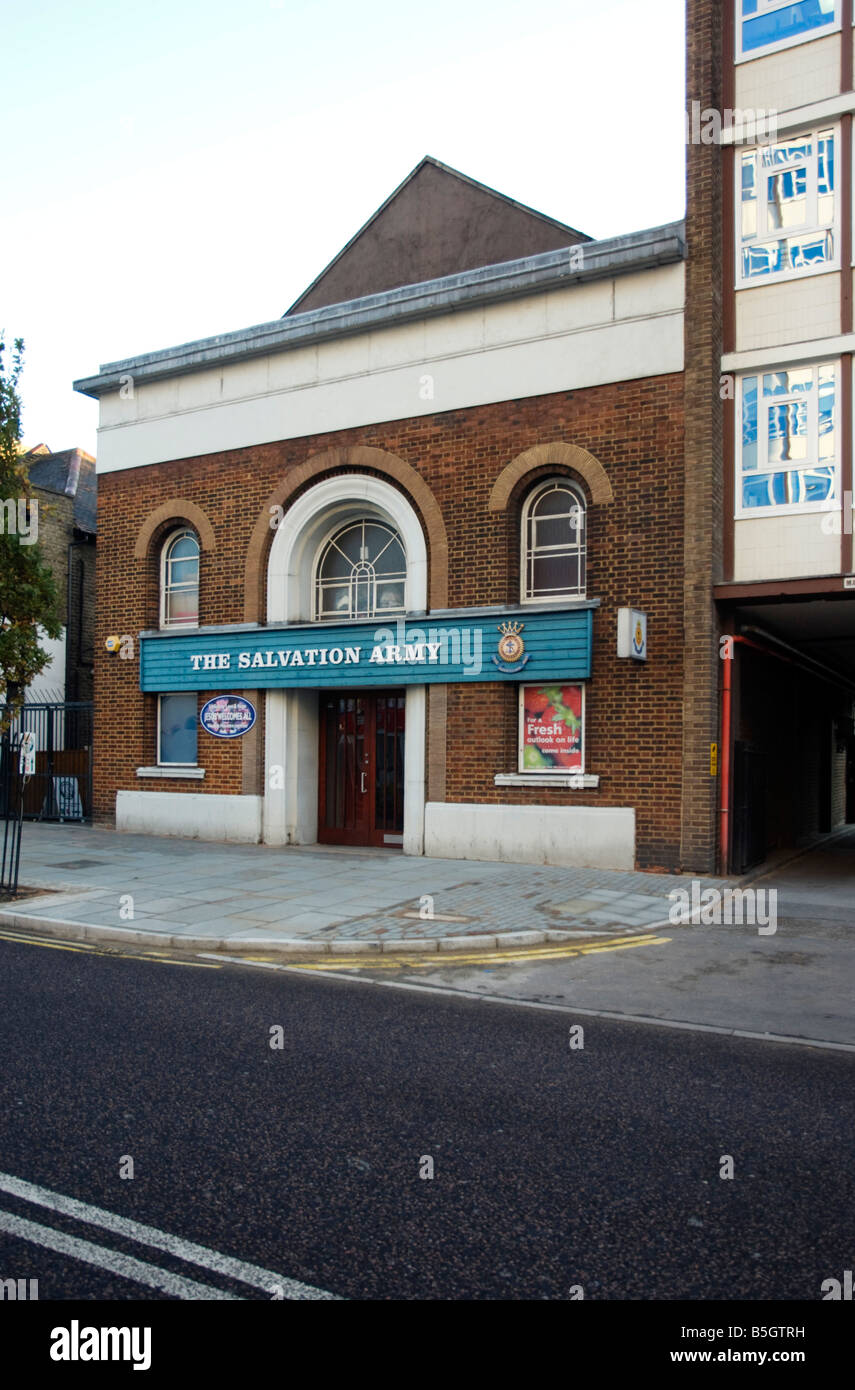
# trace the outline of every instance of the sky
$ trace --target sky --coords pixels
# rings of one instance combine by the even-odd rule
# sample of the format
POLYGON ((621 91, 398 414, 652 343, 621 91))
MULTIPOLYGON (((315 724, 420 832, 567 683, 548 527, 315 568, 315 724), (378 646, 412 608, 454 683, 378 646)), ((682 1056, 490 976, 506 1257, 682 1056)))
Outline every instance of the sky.
POLYGON ((432 0, 428 5, 396 0, 146 0, 144 7, 97 0, 0 0, 6 118, 0 191, 0 331, 27 344, 21 388, 25 443, 96 451, 97 403, 72 391, 72 380, 95 373, 102 363, 273 320, 281 315, 425 154, 597 238, 638 230, 684 216, 684 0, 432 0))

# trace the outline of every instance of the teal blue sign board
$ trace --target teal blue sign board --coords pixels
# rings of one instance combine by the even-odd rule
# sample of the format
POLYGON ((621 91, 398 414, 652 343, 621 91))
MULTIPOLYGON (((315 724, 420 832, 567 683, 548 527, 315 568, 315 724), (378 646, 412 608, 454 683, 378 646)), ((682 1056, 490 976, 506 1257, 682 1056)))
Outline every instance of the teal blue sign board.
POLYGON ((316 687, 359 688, 497 680, 530 681, 589 678, 591 670, 592 606, 582 608, 517 612, 508 615, 465 612, 382 623, 310 624, 143 634, 140 639, 140 686, 144 692, 316 687))

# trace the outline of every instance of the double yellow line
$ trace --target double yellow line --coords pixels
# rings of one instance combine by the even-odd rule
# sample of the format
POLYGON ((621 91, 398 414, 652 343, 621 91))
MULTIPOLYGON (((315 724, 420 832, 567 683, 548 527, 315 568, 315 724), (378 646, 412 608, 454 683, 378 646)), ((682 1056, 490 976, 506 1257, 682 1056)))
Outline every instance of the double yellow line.
POLYGON ((287 964, 289 968, 309 971, 372 970, 392 970, 404 967, 410 968, 435 969, 458 965, 496 965, 564 959, 642 947, 667 944, 672 939, 649 934, 632 937, 618 937, 603 941, 525 950, 492 950, 418 953, 410 955, 403 953, 327 956, 311 961, 287 962, 280 958, 257 956, 242 958, 246 964, 258 963, 263 964, 279 963, 287 964))
POLYGON ((166 954, 157 953, 124 951, 119 948, 106 948, 87 943, 69 943, 50 938, 44 938, 0 929, 0 939, 22 944, 62 951, 83 952, 100 956, 106 956, 137 960, 149 960, 159 963, 207 969, 221 969, 222 965, 179 959, 166 954))
POLYGON ((526 949, 484 949, 468 951, 382 954, 376 953, 334 955, 299 961, 276 955, 232 957, 222 963, 183 959, 164 952, 133 951, 81 942, 69 942, 27 934, 9 929, 0 929, 0 940, 54 950, 87 953, 94 955, 203 969, 222 969, 224 964, 279 965, 290 970, 321 971, 398 970, 402 968, 438 969, 450 966, 495 966, 567 959, 631 949, 668 944, 671 938, 657 936, 652 933, 526 949))

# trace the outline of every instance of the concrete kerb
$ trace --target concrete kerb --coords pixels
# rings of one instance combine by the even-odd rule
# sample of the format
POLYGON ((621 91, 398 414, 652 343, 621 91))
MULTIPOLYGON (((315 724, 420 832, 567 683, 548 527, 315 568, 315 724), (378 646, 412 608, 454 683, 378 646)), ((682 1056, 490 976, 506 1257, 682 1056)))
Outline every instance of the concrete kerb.
MULTIPOLYGON (((0 926, 39 931, 51 936, 96 944, 109 941, 134 945, 194 949, 203 948, 210 952, 248 954, 260 951, 290 955, 317 956, 359 954, 411 954, 433 952, 450 954, 469 951, 494 951, 598 938, 605 944, 615 934, 623 938, 654 933, 682 926, 704 926, 696 910, 687 921, 674 922, 669 915, 658 921, 632 926, 615 926, 613 930, 591 927, 514 931, 463 936, 374 939, 336 938, 321 940, 310 938, 285 938, 260 935, 222 938, 163 932, 147 932, 141 929, 100 926, 57 918, 43 918, 0 909, 0 926)), ((722 891, 722 906, 726 906, 744 880, 739 880, 736 887, 722 891)))
POLYGON ((0 928, 36 932, 59 940, 80 941, 94 945, 110 943, 120 945, 186 949, 233 954, 252 954, 262 950, 271 954, 314 956, 357 954, 384 954, 447 953, 491 950, 539 945, 575 939, 581 933, 551 930, 450 937, 375 940, 345 938, 326 940, 272 937, 262 935, 224 938, 146 931, 142 929, 100 926, 72 920, 40 917, 6 910, 0 912, 0 928))

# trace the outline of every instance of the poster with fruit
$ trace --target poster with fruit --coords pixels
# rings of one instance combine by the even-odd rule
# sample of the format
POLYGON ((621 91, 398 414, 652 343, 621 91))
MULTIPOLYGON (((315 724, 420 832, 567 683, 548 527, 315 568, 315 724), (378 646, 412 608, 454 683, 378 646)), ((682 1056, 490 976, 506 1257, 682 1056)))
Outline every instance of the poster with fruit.
POLYGON ((521 688, 521 771, 573 772, 580 773, 584 770, 584 685, 577 683, 568 685, 550 683, 542 685, 526 685, 521 688))

